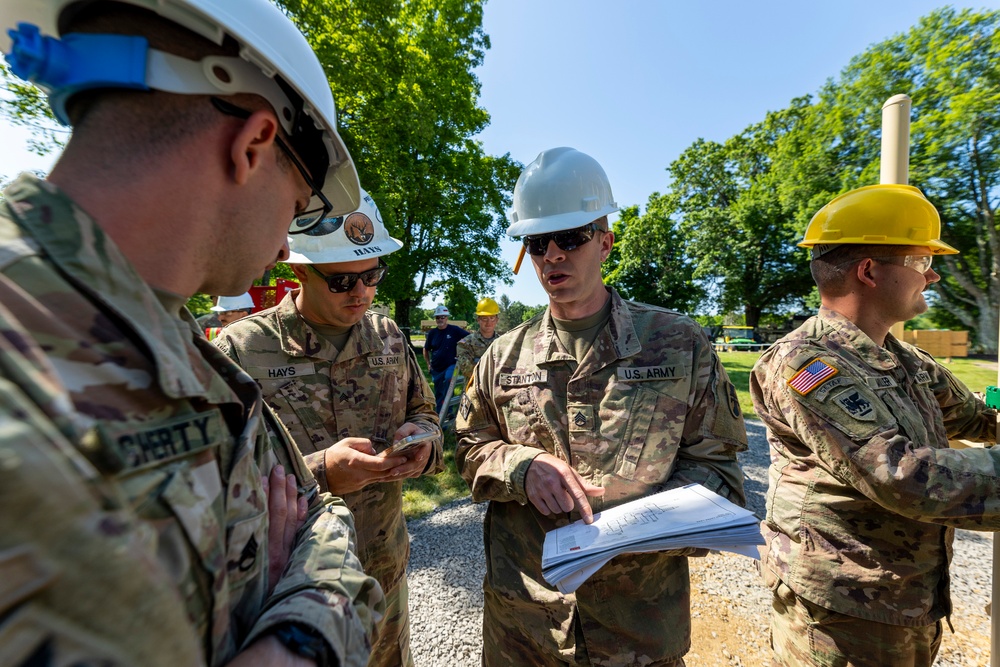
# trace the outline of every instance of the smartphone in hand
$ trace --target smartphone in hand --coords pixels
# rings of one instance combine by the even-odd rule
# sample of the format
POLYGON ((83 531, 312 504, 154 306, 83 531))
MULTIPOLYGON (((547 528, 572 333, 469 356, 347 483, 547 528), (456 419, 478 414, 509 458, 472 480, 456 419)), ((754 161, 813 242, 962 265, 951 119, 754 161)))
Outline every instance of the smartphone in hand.
POLYGON ((423 443, 434 439, 440 436, 440 432, 436 431, 429 431, 407 436, 393 443, 391 447, 384 451, 384 456, 391 456, 400 454, 423 443))

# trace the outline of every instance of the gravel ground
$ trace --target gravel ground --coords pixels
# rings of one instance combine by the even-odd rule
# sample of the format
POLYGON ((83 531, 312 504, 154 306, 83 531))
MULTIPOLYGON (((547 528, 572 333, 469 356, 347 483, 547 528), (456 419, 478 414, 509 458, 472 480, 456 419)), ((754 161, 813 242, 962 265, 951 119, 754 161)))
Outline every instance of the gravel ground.
MULTIPOLYGON (((415 662, 420 667, 474 667, 480 664, 481 637, 482 583, 485 567, 481 528, 486 505, 474 505, 467 497, 440 508, 426 517, 407 523, 412 540, 409 575, 412 649, 415 662)), ((715 555, 691 560, 693 644, 686 660, 689 667, 724 665, 763 666, 769 664, 767 619, 770 611, 770 594, 763 586, 750 559, 731 555, 715 555)), ((954 635, 947 629, 936 667, 969 667, 989 664, 989 620, 984 611, 990 595, 992 535, 959 530, 952 569, 952 597, 956 608, 951 618, 956 631, 954 635)), ((745 485, 750 509, 763 516, 768 456, 762 423, 747 421, 750 449, 739 457, 747 478, 745 485)))

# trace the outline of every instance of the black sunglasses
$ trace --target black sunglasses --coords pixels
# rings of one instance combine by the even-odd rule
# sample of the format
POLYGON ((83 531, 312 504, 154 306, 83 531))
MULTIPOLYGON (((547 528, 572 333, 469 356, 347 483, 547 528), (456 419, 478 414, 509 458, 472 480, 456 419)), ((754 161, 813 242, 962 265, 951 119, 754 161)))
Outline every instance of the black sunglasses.
MULTIPOLYGON (((281 137, 277 134, 274 141, 291 161, 312 191, 312 195, 320 200, 321 206, 301 212, 295 215, 289 228, 289 234, 294 234, 306 232, 321 221, 329 217, 333 207, 327 198, 317 186, 307 170, 281 137)), ((252 112, 234 105, 217 97, 210 97, 212 104, 223 114, 242 119, 248 119, 252 112)))
POLYGON ((325 280, 330 291, 334 293, 343 293, 351 291, 359 280, 366 286, 373 287, 381 283, 387 272, 387 267, 380 257, 378 266, 373 269, 359 273, 343 273, 328 275, 322 273, 312 265, 308 265, 314 272, 325 280))
POLYGON ((599 228, 597 224, 593 222, 576 229, 532 236, 523 236, 522 242, 530 255, 540 256, 546 253, 550 241, 554 241, 559 249, 566 251, 571 251, 587 243, 593 239, 595 233, 599 228))

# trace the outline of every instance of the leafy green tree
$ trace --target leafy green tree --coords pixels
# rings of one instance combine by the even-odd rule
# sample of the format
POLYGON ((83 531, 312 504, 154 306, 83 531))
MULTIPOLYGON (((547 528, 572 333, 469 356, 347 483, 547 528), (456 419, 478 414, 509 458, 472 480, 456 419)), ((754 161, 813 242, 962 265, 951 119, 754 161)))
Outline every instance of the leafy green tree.
POLYGON ((449 284, 445 290, 445 296, 444 301, 446 306, 449 310, 451 320, 463 320, 471 324, 475 324, 475 312, 478 300, 474 292, 468 288, 465 284, 456 281, 449 284))
POLYGON ((3 90, 0 94, 0 116, 12 125, 28 128, 31 133, 28 146, 29 150, 38 155, 45 155, 62 148, 68 139, 69 129, 58 124, 52 113, 46 96, 40 89, 15 76, 5 62, 0 61, 0 78, 3 90))
POLYGON ((507 295, 501 295, 496 299, 500 308, 500 312, 498 317, 497 332, 503 333, 530 319, 545 309, 545 305, 528 306, 518 301, 511 301, 507 295))
POLYGON ((944 240, 960 250, 962 255, 937 258, 934 267, 943 277, 935 287, 935 318, 971 329, 978 348, 995 354, 1000 306, 1000 230, 995 216, 1000 185, 1000 12, 943 8, 923 18, 911 30, 874 45, 854 58, 838 79, 827 83, 810 113, 809 129, 800 136, 804 150, 816 168, 803 159, 785 173, 786 181, 799 183, 803 193, 811 193, 815 211, 836 193, 878 182, 882 102, 896 93, 907 93, 912 99, 910 183, 922 189, 942 215, 944 240))
POLYGON ((670 205, 687 240, 687 251, 696 263, 694 277, 711 281, 717 289, 716 306, 724 312, 743 310, 747 326, 756 327, 762 312, 788 309, 808 294, 812 285, 805 253, 794 245, 801 234, 794 209, 782 195, 782 182, 773 164, 779 145, 795 127, 801 116, 801 107, 795 105, 785 111, 769 113, 765 119, 722 144, 699 139, 667 168, 671 178, 670 205))
POLYGON ((306 34, 328 72, 338 106, 341 131, 356 162, 363 186, 372 194, 392 235, 404 243, 403 249, 385 258, 391 270, 380 288, 381 296, 394 301, 397 321, 410 321, 410 311, 427 295, 459 281, 474 292, 484 292, 492 282, 507 279, 507 266, 500 258, 499 241, 506 227, 504 214, 510 203, 510 192, 522 166, 507 156, 488 156, 474 136, 489 124, 489 114, 477 104, 481 86, 473 70, 482 63, 490 41, 481 28, 483 0, 283 0, 279 3, 306 34))
POLYGON ((687 240, 672 217, 676 203, 676 197, 654 193, 649 198, 645 214, 639 215, 637 205, 620 209, 618 220, 614 223, 615 243, 608 258, 601 267, 607 284, 613 286, 626 298, 645 303, 666 307, 686 313, 694 311, 705 297, 705 291, 694 279, 695 265, 687 253, 687 240))

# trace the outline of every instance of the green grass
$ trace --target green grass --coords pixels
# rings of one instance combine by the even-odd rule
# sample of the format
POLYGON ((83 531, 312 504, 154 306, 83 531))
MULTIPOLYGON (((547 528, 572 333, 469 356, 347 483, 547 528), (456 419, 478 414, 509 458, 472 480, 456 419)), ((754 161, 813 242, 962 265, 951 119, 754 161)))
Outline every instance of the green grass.
POLYGON ((749 379, 752 368, 762 354, 758 352, 719 352, 718 355, 730 379, 735 386, 740 406, 745 418, 756 418, 749 392, 749 379))
MULTIPOLYGON (((444 448, 446 469, 438 475, 406 480, 403 493, 403 507, 406 518, 418 518, 427 514, 437 507, 469 494, 468 487, 458 473, 455 464, 454 455, 456 440, 452 429, 445 434, 444 448)), ((761 355, 756 352, 719 352, 719 357, 736 389, 739 402, 745 417, 756 418, 749 392, 749 377, 754 364, 761 355)), ((996 363, 968 358, 953 358, 951 362, 938 360, 973 391, 984 392, 987 385, 997 385, 996 363)), ((426 370, 422 357, 417 359, 426 374, 426 370)))

